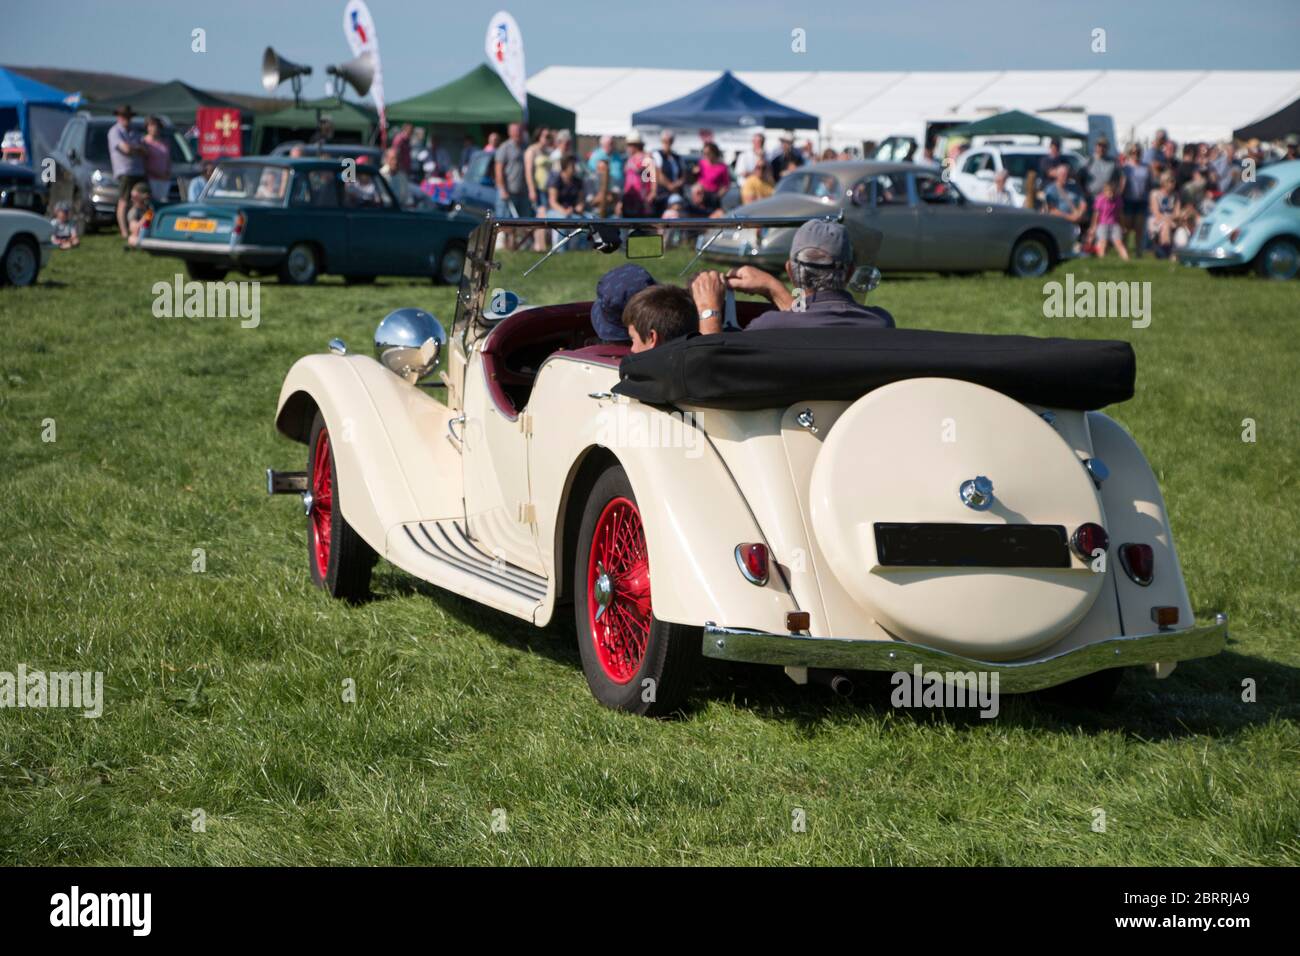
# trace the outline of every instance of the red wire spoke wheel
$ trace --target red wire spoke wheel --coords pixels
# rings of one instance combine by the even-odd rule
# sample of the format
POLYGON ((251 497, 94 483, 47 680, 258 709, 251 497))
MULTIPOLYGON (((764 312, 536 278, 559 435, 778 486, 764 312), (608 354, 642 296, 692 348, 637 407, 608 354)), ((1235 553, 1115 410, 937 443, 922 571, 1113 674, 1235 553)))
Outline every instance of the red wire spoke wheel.
POLYGON ((303 497, 307 523, 306 535, 309 567, 313 582, 335 597, 355 603, 368 597, 371 572, 378 556, 347 522, 340 508, 335 449, 320 412, 315 415, 308 445, 308 488, 303 497))
POLYGON ((321 430, 313 457, 310 485, 312 498, 309 515, 309 533, 311 546, 315 561, 317 573, 322 580, 328 576, 331 545, 331 525, 333 501, 333 470, 328 431, 321 430))
POLYGON ((591 632, 600 664, 610 679, 619 684, 625 684, 632 680, 642 663, 649 640, 652 620, 648 557, 640 514, 635 504, 626 497, 617 497, 608 503, 597 520, 588 562, 587 589, 591 632))
POLYGON ((657 620, 654 613, 650 556, 642 515, 623 467, 612 463, 586 483, 585 502, 578 534, 573 577, 575 620, 584 672, 593 695, 607 707, 648 716, 663 716, 679 710, 692 686, 700 658, 701 636, 700 628, 657 620))

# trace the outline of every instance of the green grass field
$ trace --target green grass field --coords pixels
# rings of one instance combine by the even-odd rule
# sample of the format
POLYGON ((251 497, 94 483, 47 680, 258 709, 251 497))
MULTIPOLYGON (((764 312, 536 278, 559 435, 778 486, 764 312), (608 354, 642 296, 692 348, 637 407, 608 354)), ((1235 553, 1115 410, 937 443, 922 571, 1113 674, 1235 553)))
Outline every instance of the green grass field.
MULTIPOLYGON (((0 291, 0 668, 105 671, 104 716, 93 720, 62 710, 0 709, 0 862, 8 864, 1229 864, 1293 864, 1300 860, 1300 494, 1299 285, 1212 278, 1164 263, 1083 262, 1069 267, 1081 278, 1152 281, 1153 323, 1139 331, 1121 319, 1045 320, 1041 283, 996 277, 887 279, 872 297, 910 327, 1130 339, 1138 355, 1138 396, 1110 412, 1134 432, 1161 477, 1194 607, 1203 618, 1222 608, 1232 616, 1232 641, 1223 656, 1185 664, 1166 682, 1131 673, 1110 712, 1098 716, 1031 699, 1007 699, 997 720, 893 712, 883 696, 845 702, 760 667, 710 667, 685 717, 661 723, 606 711, 588 695, 569 617, 542 631, 427 586, 380 562, 373 601, 354 608, 333 602, 309 585, 301 513, 294 500, 265 497, 262 468, 304 468, 305 450, 276 435, 272 420, 281 379, 291 362, 337 336, 363 347, 388 309, 416 304, 450 320, 453 291, 409 280, 352 288, 331 277, 308 289, 263 284, 260 327, 244 330, 235 319, 155 319, 151 284, 177 272, 175 261, 123 253, 118 240, 97 236, 76 252, 58 254, 35 289, 0 291), (1256 421, 1257 442, 1242 442, 1244 418, 1256 421), (1242 702, 1243 680, 1256 682, 1257 702, 1242 702), (1106 832, 1093 832, 1094 807, 1106 811, 1106 832), (194 549, 205 549, 206 571, 192 572, 194 549), (346 680, 356 681, 356 703, 341 699, 346 680), (806 833, 791 827, 796 808, 806 813, 806 833)), ((588 299, 595 277, 572 255, 546 278, 557 298, 588 299)))

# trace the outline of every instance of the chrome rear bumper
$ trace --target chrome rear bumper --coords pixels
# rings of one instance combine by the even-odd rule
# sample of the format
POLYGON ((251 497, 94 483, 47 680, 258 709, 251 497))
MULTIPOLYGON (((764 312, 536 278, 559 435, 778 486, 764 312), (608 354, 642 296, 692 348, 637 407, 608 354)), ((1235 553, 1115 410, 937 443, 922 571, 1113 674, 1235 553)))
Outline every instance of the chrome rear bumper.
POLYGON ((287 247, 262 245, 209 243, 198 241, 174 240, 145 237, 139 243, 140 248, 154 255, 174 255, 186 259, 230 268, 235 267, 267 268, 277 266, 287 252, 287 247))
POLYGON ((1187 266, 1206 268, 1230 267, 1244 264, 1247 260, 1239 254, 1223 252, 1219 250, 1208 251, 1183 249, 1175 252, 1174 257, 1180 263, 1187 266))
POLYGON ((948 672, 982 672, 999 674, 999 690, 1009 693, 1027 692, 1053 686, 1100 670, 1151 663, 1168 663, 1218 654, 1225 647, 1228 630, 1227 616, 1219 613, 1214 624, 1107 639, 1068 651, 1024 661, 1000 662, 983 661, 919 645, 896 641, 813 637, 729 628, 710 623, 704 626, 703 655, 716 659, 818 669, 906 671, 918 663, 928 670, 948 672))

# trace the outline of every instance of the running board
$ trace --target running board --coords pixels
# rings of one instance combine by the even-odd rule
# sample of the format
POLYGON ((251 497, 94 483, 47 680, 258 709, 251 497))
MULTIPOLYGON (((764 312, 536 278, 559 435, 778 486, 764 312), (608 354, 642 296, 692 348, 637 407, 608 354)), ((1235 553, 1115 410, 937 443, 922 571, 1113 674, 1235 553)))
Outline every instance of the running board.
POLYGON ((424 580, 531 622, 549 592, 549 582, 545 577, 507 562, 485 551, 469 537, 457 521, 451 519, 442 521, 414 522, 399 525, 390 532, 386 557, 393 563, 424 580))

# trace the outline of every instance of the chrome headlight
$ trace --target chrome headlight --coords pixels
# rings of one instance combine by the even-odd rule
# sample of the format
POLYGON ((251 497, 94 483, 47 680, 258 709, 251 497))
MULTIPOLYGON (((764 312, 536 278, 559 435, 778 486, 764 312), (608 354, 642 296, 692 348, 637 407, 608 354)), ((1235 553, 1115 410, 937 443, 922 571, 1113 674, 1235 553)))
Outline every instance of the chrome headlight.
POLYGON ((443 326, 432 314, 417 308, 406 308, 391 312, 380 323, 376 331, 374 341, 377 360, 395 374, 413 385, 430 374, 436 366, 441 352, 447 341, 443 326))
POLYGON ((92 183, 96 185, 100 185, 104 183, 107 178, 101 169, 95 169, 92 174, 91 179, 92 183))

